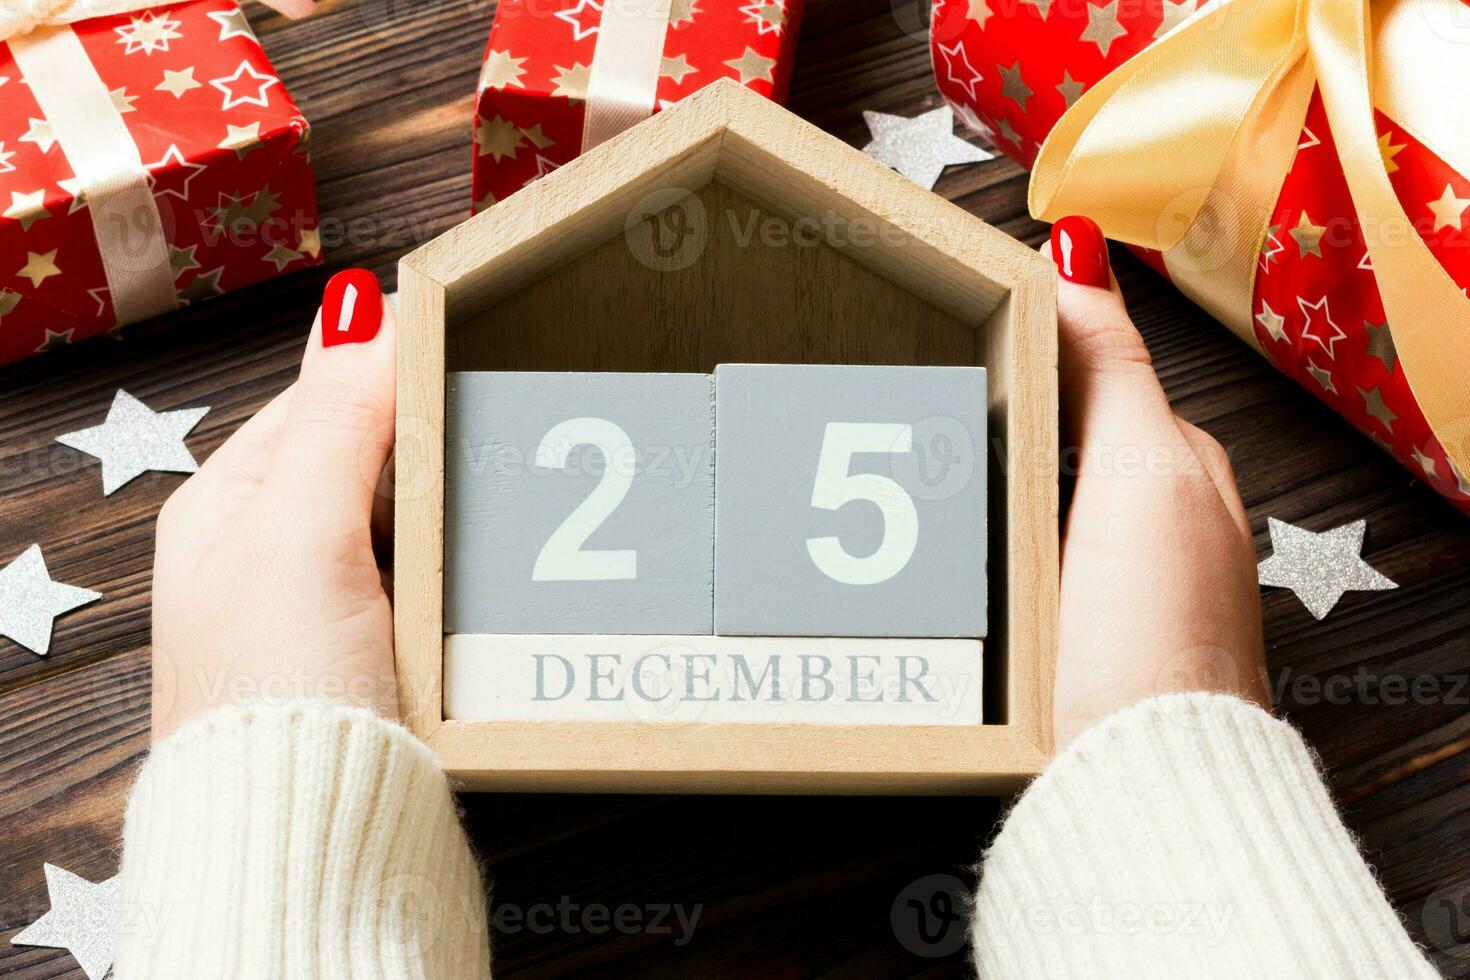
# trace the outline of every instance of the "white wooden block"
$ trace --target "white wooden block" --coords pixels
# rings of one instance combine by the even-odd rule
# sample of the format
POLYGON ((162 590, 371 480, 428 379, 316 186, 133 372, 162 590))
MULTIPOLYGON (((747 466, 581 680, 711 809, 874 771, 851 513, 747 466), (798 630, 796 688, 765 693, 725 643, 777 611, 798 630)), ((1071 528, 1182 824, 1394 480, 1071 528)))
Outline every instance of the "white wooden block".
POLYGON ((715 631, 721 634, 915 637, 986 635, 986 376, 983 368, 760 365, 719 365, 716 374, 716 568, 715 631))
POLYGON ((446 393, 445 543, 444 630, 451 633, 710 633, 712 629, 713 433, 712 378, 696 374, 652 374, 469 372, 449 375, 446 393))
POLYGON ((453 720, 500 721, 642 722, 652 724, 759 724, 973 726, 982 722, 982 642, 976 639, 908 639, 620 635, 453 634, 444 639, 444 718, 453 720))

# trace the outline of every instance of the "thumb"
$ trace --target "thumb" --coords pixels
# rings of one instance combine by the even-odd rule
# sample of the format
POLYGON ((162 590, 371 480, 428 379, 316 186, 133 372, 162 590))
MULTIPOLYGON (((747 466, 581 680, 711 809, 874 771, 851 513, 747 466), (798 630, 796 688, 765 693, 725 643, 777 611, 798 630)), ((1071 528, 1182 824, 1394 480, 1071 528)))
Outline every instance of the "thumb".
POLYGON ((1063 400, 1063 418, 1074 440, 1083 445, 1137 445, 1141 438, 1155 445, 1162 439, 1171 445, 1180 439, 1170 406, 1153 369, 1147 347, 1128 314, 1108 261, 1106 241, 1096 223, 1084 217, 1067 217, 1053 225, 1050 242, 1042 249, 1058 266, 1060 277, 1058 288, 1059 376, 1063 400))
POLYGON ((285 513, 295 513, 316 526, 340 526, 341 521, 367 529, 379 480, 393 443, 395 403, 395 318, 375 276, 363 269, 349 269, 334 275, 325 288, 322 305, 311 330, 299 378, 288 407, 280 442, 263 488, 266 494, 288 501, 285 513))

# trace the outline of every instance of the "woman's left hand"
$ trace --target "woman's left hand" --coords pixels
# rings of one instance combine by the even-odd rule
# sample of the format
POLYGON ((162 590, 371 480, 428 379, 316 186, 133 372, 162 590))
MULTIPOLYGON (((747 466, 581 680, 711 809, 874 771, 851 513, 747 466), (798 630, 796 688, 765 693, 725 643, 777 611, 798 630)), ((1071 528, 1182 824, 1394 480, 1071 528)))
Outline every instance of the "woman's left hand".
POLYGON ((397 718, 391 607, 375 546, 391 539, 391 499, 383 477, 394 440, 395 382, 395 321, 374 277, 363 270, 347 270, 331 279, 309 338, 299 379, 239 428, 167 501, 158 519, 153 589, 153 729, 155 741, 195 714, 228 703, 320 698, 367 706, 386 718, 397 718))

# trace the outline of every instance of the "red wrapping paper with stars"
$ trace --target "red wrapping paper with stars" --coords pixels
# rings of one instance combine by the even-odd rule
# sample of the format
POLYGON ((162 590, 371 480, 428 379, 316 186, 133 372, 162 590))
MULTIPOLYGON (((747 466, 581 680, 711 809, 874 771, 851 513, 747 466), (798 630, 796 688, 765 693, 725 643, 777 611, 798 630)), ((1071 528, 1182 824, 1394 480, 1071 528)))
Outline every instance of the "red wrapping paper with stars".
MULTIPOLYGON (((81 21, 71 26, 138 150, 158 209, 180 307, 316 262, 320 255, 314 187, 307 153, 309 128, 272 68, 239 7, 231 0, 199 0, 81 21)), ((65 153, 8 44, 0 43, 0 364, 111 331, 118 323, 88 205, 65 153)))
MULTIPOLYGON (((473 208, 480 211, 581 154, 588 86, 603 10, 598 0, 500 0, 491 30, 480 76, 474 132, 473 208)), ((789 87, 802 0, 672 0, 653 99, 654 112, 721 78, 731 78, 768 98, 783 102, 789 87)))
MULTIPOLYGON (((1362 230, 1358 222, 1319 90, 1312 97, 1294 157, 1262 238, 1252 308, 1256 338, 1268 358, 1460 509, 1470 514, 1470 476, 1457 473, 1420 409, 1397 357, 1362 230)), ((935 0, 930 50, 939 91, 969 125, 989 132, 1000 149, 1029 169, 1053 126, 1081 94, 1202 6, 1197 0, 1079 0, 935 0)), ((1380 150, 1396 195, 1432 254, 1461 289, 1470 288, 1470 176, 1457 172, 1382 112, 1375 113, 1380 150)), ((1160 272, 1165 272, 1159 253, 1136 250, 1160 272)), ((1445 112, 1465 112, 1446 103, 1445 112)))

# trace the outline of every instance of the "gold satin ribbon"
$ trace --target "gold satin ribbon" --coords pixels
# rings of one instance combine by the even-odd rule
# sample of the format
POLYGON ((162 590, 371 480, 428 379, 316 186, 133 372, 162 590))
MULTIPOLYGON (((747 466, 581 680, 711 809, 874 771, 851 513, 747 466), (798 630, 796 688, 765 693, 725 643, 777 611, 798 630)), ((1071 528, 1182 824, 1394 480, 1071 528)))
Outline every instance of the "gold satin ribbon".
POLYGON ((605 0, 589 74, 581 151, 585 152, 652 115, 671 5, 671 0, 605 0))
POLYGON ((1460 174, 1470 174, 1470 137, 1462 111, 1444 109, 1447 98, 1463 100, 1470 84, 1470 9, 1458 0, 1247 0, 1219 0, 1103 78, 1063 116, 1042 147, 1030 183, 1030 211, 1042 221, 1080 213, 1096 219, 1109 237, 1162 252, 1169 274, 1184 292, 1258 350, 1252 307, 1259 249, 1285 175, 1291 166, 1313 87, 1320 89, 1406 379, 1428 423, 1459 473, 1470 475, 1470 303, 1431 254, 1394 193, 1378 147, 1373 101, 1460 174))
MULTIPOLYGON (((167 238, 146 167, 106 87, 70 25, 90 18, 141 11, 170 4, 156 0, 0 0, 0 43, 6 43, 74 173, 80 194, 86 200, 117 323, 133 323, 177 308, 177 300, 167 238)), ((293 19, 311 12, 315 0, 263 0, 267 5, 293 19)))

